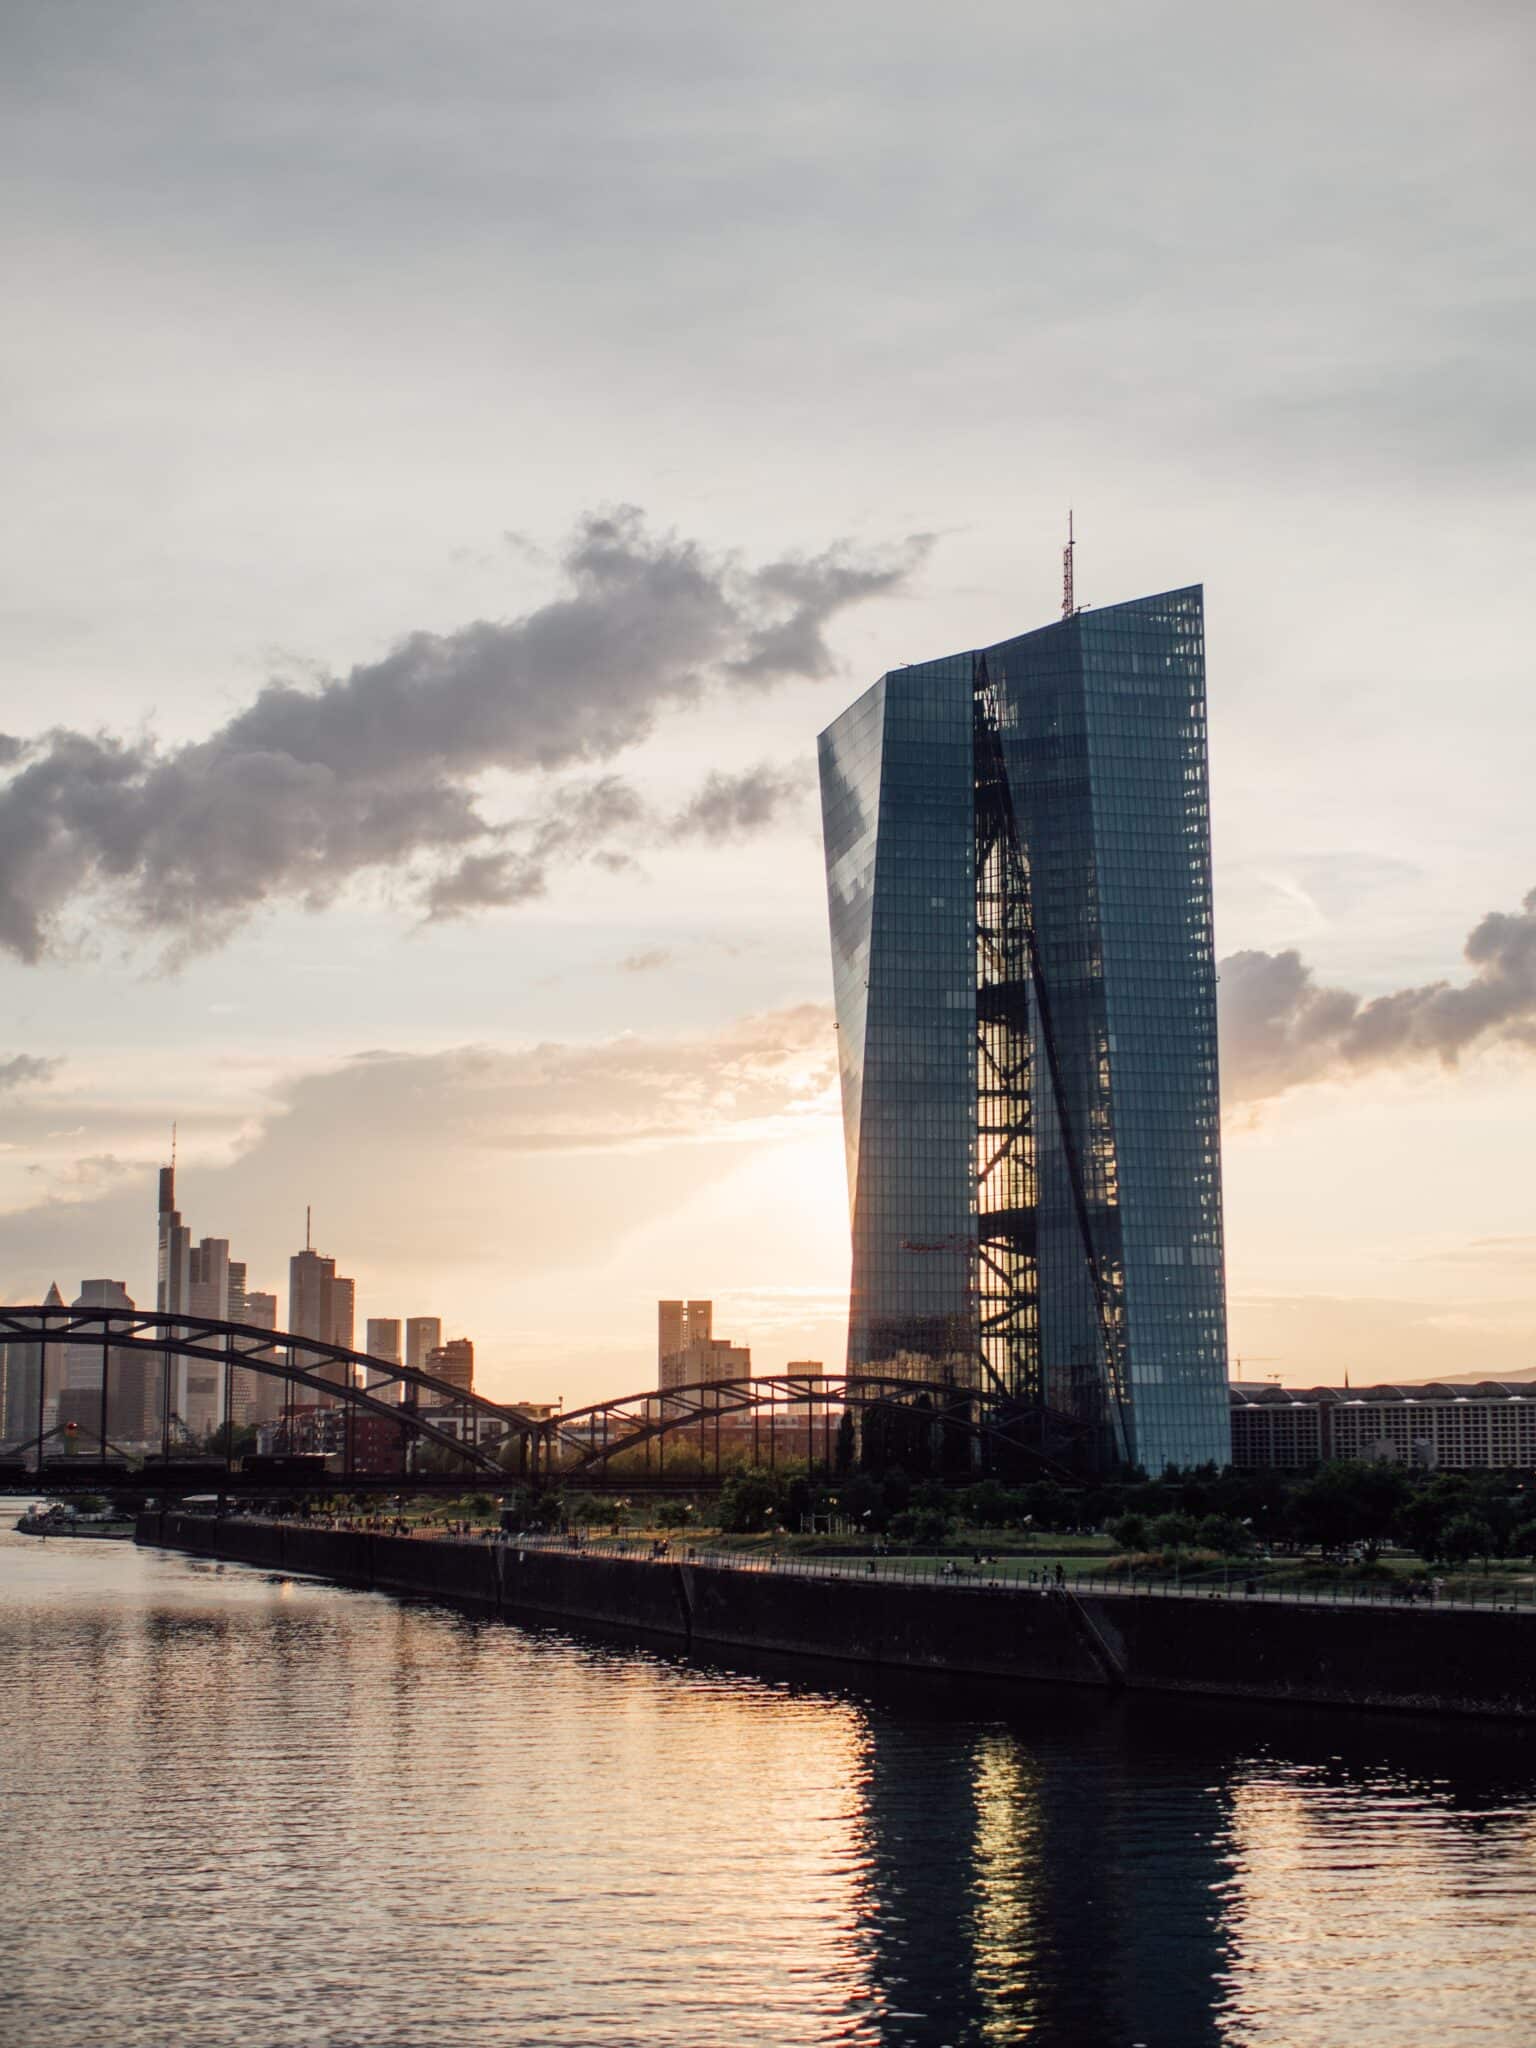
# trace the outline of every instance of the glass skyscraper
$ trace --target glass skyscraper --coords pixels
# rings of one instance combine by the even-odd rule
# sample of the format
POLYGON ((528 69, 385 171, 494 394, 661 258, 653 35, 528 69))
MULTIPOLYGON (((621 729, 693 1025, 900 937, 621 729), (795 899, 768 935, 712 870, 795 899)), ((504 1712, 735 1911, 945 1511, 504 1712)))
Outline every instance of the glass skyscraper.
POLYGON ((982 1386, 1060 1426, 1096 1462, 1164 1466, 1230 1461, 1201 589, 1193 587, 1086 613, 987 648, 889 671, 821 736, 821 781, 853 1248, 848 1362, 961 1386, 982 1386))

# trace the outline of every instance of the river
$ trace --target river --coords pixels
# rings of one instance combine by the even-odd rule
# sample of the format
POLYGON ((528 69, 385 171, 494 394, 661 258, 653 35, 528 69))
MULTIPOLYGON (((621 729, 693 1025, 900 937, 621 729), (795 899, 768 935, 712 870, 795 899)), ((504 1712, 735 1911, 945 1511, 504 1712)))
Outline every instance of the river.
POLYGON ((696 1660, 108 1542, 27 1539, 0 1515, 0 2040, 4 2048, 623 2048, 868 2044, 870 2048, 1202 2048, 1444 2048, 1464 2042, 1526 2048, 1536 2036, 1536 1737, 1496 1726, 881 1680, 819 1667, 696 1660))

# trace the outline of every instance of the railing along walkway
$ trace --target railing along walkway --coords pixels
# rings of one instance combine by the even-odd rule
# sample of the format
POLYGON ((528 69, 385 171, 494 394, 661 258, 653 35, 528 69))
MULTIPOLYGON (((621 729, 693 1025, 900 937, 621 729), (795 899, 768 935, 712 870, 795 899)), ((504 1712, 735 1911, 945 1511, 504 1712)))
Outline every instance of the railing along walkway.
POLYGON ((1220 1585, 1067 1572, 1004 1573, 988 1563, 918 1557, 823 1558, 717 1551, 697 1545, 672 1546, 653 1558, 647 1545, 629 1543, 623 1538, 586 1539, 510 1536, 497 1539, 524 1548, 549 1548, 656 1563, 689 1562, 717 1569, 764 1571, 809 1578, 830 1578, 999 1591, 1015 1594, 1161 1598, 1191 1600, 1226 1599, 1256 1604, 1463 1611, 1536 1613, 1536 1588, 1522 1604, 1514 1589, 1496 1596, 1410 1598, 1383 1588, 1357 1585, 1335 1588, 1266 1586, 1264 1575, 1237 1573, 1220 1585))
MULTIPOLYGON (((1015 1572, 998 1571, 995 1561, 893 1556, 838 1558, 715 1550, 700 1544, 670 1541, 662 1547, 646 1539, 481 1531, 478 1536, 416 1524, 417 1537, 463 1543, 493 1542, 523 1551, 535 1550, 659 1565, 693 1564, 719 1570, 766 1573, 816 1580, 845 1580, 999 1592, 1026 1597, 1058 1596, 1190 1600, 1222 1599, 1253 1605, 1536 1614, 1536 1588, 1510 1589, 1487 1596, 1407 1596, 1377 1586, 1289 1587, 1268 1585, 1264 1573, 1235 1571, 1219 1584, 1070 1572, 1030 1568, 1015 1572)), ((333 1526, 391 1534, 390 1525, 355 1521, 333 1526)), ((263 1517, 323 1528, 330 1525, 315 1518, 263 1517)))

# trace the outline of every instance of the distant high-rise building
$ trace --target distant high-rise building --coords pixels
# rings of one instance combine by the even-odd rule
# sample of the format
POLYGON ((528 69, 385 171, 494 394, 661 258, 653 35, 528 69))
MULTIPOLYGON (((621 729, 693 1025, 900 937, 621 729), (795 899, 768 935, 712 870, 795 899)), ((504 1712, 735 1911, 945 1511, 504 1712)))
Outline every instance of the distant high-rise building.
POLYGON ((701 1337, 687 1342, 681 1351, 672 1353, 662 1365, 659 1385, 666 1389, 748 1378, 752 1376, 750 1348, 711 1337, 701 1337))
MULTIPOLYGON (((100 1388, 101 1348, 94 1345, 68 1344, 64 1347, 63 1384, 71 1388, 100 1388)), ((135 1305, 123 1282, 115 1279, 95 1278, 82 1281, 80 1291, 71 1306, 75 1308, 119 1308, 131 1312, 135 1305)))
POLYGON ((1162 1468, 1229 1460, 1202 591, 1192 587, 1080 614, 994 645, 890 671, 821 735, 821 781, 853 1248, 848 1362, 978 1386, 1076 1425, 1061 1434, 1098 1460, 1162 1468))
POLYGON ((658 1305, 658 1371, 665 1367, 669 1359, 681 1353, 692 1343, 707 1342, 712 1338, 713 1305, 711 1300, 659 1300, 658 1305))
POLYGON ((158 1200, 157 1310, 165 1314, 187 1313, 191 1248, 191 1229, 183 1225, 175 1200, 175 1161, 159 1171, 158 1200))
POLYGON ((222 1321, 228 1318, 230 1282, 229 1241, 221 1238, 204 1238, 191 1251, 188 1270, 187 1310, 190 1315, 207 1320, 222 1321))
MULTIPOLYGON (((257 1426, 275 1420, 291 1396, 288 1384, 276 1378, 238 1367, 232 1372, 231 1419, 239 1427, 257 1426)), ((241 1320, 248 1328, 276 1330, 278 1303, 276 1293, 245 1288, 242 1281, 241 1315, 230 1320, 241 1320)))
MULTIPOLYGON (((229 1241, 221 1238, 204 1238, 189 1252, 185 1307, 190 1316, 213 1321, 227 1321, 229 1313, 230 1270, 229 1241)), ((202 1439, 222 1422, 224 1390, 222 1369, 212 1362, 184 1359, 177 1361, 178 1413, 192 1437, 202 1439)))
MULTIPOLYGON (((156 1361, 134 1348, 71 1344, 63 1346, 62 1389, 71 1395, 70 1416, 97 1441, 100 1436, 104 1362, 106 1373, 106 1418, 108 1438, 121 1445, 143 1441, 147 1428, 150 1384, 156 1361)), ((134 1310, 135 1304, 121 1280, 98 1278, 84 1280, 72 1307, 134 1310)))
POLYGON ((405 1323, 406 1343, 405 1363, 408 1368, 424 1371, 429 1353, 442 1345, 442 1319, 434 1316, 409 1317, 405 1323))
POLYGON ((247 1281, 247 1267, 245 1262, 230 1260, 228 1267, 228 1278, 226 1316, 229 1321, 240 1322, 245 1321, 245 1308, 247 1281))
POLYGON ((337 1275, 332 1282, 332 1342, 350 1350, 355 1348, 355 1280, 337 1275))
MULTIPOLYGON (((441 1317, 419 1316, 406 1318, 405 1329, 406 1349, 404 1362, 408 1369, 423 1372, 429 1371, 429 1358, 443 1344, 441 1317)), ((426 1405, 422 1391, 407 1383, 402 1385, 401 1400, 404 1405, 426 1405)))
MULTIPOLYGON (((366 1324, 365 1350, 369 1356, 397 1365, 402 1362, 402 1326, 400 1318, 368 1318, 366 1324)), ((365 1385, 370 1388, 380 1387, 398 1389, 399 1383, 388 1379, 386 1375, 370 1369, 366 1374, 365 1385)), ((387 1391, 383 1398, 394 1398, 387 1391)))
POLYGON ((423 1369, 435 1378, 445 1381, 465 1393, 473 1392, 474 1364, 474 1349, 472 1341, 467 1338, 459 1338, 435 1347, 429 1354, 423 1369))
MULTIPOLYGON (((41 1397, 42 1406, 41 1421, 45 1429, 53 1425, 49 1408, 55 1408, 61 1371, 58 1346, 18 1341, 6 1345, 3 1436, 12 1445, 30 1444, 39 1434, 41 1397)), ((50 1284, 42 1306, 60 1308, 66 1306, 56 1282, 50 1284)))
MULTIPOLYGON (((308 1246, 290 1259, 289 1306, 288 1329, 293 1335, 352 1349, 356 1283, 337 1274, 335 1258, 325 1257, 308 1246)), ((350 1369, 340 1361, 317 1370, 340 1386, 348 1381, 350 1369)))
MULTIPOLYGON (((59 1420, 59 1394, 63 1389, 63 1346, 59 1343, 10 1343, 6 1365, 6 1435, 19 1444, 34 1444, 40 1431, 48 1435, 59 1420)), ((54 1279, 42 1300, 44 1309, 61 1309, 64 1300, 54 1279)), ((48 1441, 38 1455, 57 1456, 58 1446, 48 1441)))

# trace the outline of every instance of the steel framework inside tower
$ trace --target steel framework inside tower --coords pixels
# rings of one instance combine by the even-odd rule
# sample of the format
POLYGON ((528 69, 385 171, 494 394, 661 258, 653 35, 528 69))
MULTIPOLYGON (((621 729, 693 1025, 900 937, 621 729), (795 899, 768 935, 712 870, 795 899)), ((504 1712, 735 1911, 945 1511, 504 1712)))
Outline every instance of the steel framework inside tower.
MULTIPOLYGON (((1048 1069, 1057 1136, 1101 1335, 1099 1357, 1057 1403, 1109 1436, 1113 1461, 1130 1457, 1118 1258, 1095 1235, 1085 1180, 1083 1152, 1073 1125, 1034 921, 1028 855, 1021 839, 1002 746, 999 700, 983 655, 977 655, 973 672, 977 1108, 975 1292, 979 1346, 984 1372, 995 1389, 1042 1411, 1050 1404, 1042 1344, 1039 1248, 1040 1180, 1037 1056, 1048 1069)), ((1113 1146, 1108 1130, 1108 1073, 1100 1057, 1088 1136, 1096 1159, 1107 1144, 1112 1168, 1113 1146)))
POLYGON ((976 1012, 976 1295, 979 1344, 984 1371, 994 1389, 1031 1405, 1044 1404, 1037 1246, 1038 1181, 1032 1065, 1027 883, 1009 801, 995 705, 984 658, 978 656, 974 681, 976 1012))

